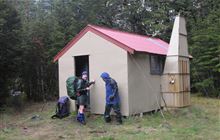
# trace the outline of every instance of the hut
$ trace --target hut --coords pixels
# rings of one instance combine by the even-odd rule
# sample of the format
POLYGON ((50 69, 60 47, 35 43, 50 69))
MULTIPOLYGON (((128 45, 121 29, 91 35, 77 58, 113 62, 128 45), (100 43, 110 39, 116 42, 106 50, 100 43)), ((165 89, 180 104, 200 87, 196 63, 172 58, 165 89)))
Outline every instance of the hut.
MULTIPOLYGON (((59 75, 59 95, 62 96, 67 95, 66 86, 65 82, 68 77, 73 75, 80 76, 81 72, 85 70, 88 71, 90 80, 96 80, 96 84, 91 88, 89 100, 90 100, 90 112, 96 114, 103 114, 105 105, 105 85, 100 77, 101 72, 107 72, 117 81, 119 88, 119 92, 121 100, 121 107, 122 115, 127 116, 134 114, 152 111, 153 110, 157 110, 161 105, 161 98, 163 94, 161 94, 161 77, 164 71, 163 70, 166 57, 169 48, 169 44, 158 38, 153 38, 146 36, 125 32, 93 25, 87 25, 84 29, 65 46, 54 58, 54 62, 58 61, 59 75)), ((71 100, 71 106, 74 111, 75 108, 75 104, 74 100, 71 100)))

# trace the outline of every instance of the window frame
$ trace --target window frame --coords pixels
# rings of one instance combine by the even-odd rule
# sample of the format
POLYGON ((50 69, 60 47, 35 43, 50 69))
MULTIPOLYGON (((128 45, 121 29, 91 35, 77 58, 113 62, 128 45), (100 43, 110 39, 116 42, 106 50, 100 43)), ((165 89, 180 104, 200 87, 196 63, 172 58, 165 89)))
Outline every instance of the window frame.
POLYGON ((162 55, 153 54, 149 54, 150 58, 149 60, 150 66, 150 74, 153 75, 162 75, 164 69, 165 59, 166 57, 162 55), (158 66, 154 66, 154 69, 153 70, 153 65, 155 65, 160 65, 158 66), (153 59, 156 59, 156 61, 154 61, 154 64, 153 63, 153 59), (158 70, 156 69, 155 68, 158 67, 159 67, 158 70))

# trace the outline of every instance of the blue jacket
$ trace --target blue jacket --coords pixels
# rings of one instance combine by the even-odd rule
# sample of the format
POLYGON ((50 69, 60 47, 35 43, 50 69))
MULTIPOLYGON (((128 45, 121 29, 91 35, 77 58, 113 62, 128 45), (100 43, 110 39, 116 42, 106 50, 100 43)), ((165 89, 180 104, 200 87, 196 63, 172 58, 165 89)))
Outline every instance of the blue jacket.
POLYGON ((110 77, 108 73, 105 72, 101 74, 101 78, 105 81, 106 95, 106 104, 119 104, 120 102, 119 94, 118 93, 118 89, 117 82, 113 79, 110 77), (113 97, 112 98, 112 99, 109 98, 113 97))

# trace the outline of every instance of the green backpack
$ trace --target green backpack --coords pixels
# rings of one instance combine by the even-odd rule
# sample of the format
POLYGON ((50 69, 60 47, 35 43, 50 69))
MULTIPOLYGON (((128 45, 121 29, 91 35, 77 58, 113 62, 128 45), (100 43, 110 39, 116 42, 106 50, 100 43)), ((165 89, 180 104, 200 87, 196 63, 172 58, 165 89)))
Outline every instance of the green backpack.
POLYGON ((68 96, 72 99, 75 100, 77 99, 77 94, 76 96, 77 92, 76 94, 76 89, 78 81, 78 77, 74 76, 69 77, 66 81, 66 85, 67 91, 68 96))

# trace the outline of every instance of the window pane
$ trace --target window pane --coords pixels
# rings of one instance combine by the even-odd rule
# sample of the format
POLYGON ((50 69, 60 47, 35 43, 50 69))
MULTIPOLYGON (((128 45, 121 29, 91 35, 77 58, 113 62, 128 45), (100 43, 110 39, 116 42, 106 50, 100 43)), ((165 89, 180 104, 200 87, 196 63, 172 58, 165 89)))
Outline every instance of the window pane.
POLYGON ((160 75, 162 73, 163 69, 164 60, 163 56, 155 55, 150 55, 150 66, 151 74, 156 74, 160 75))

